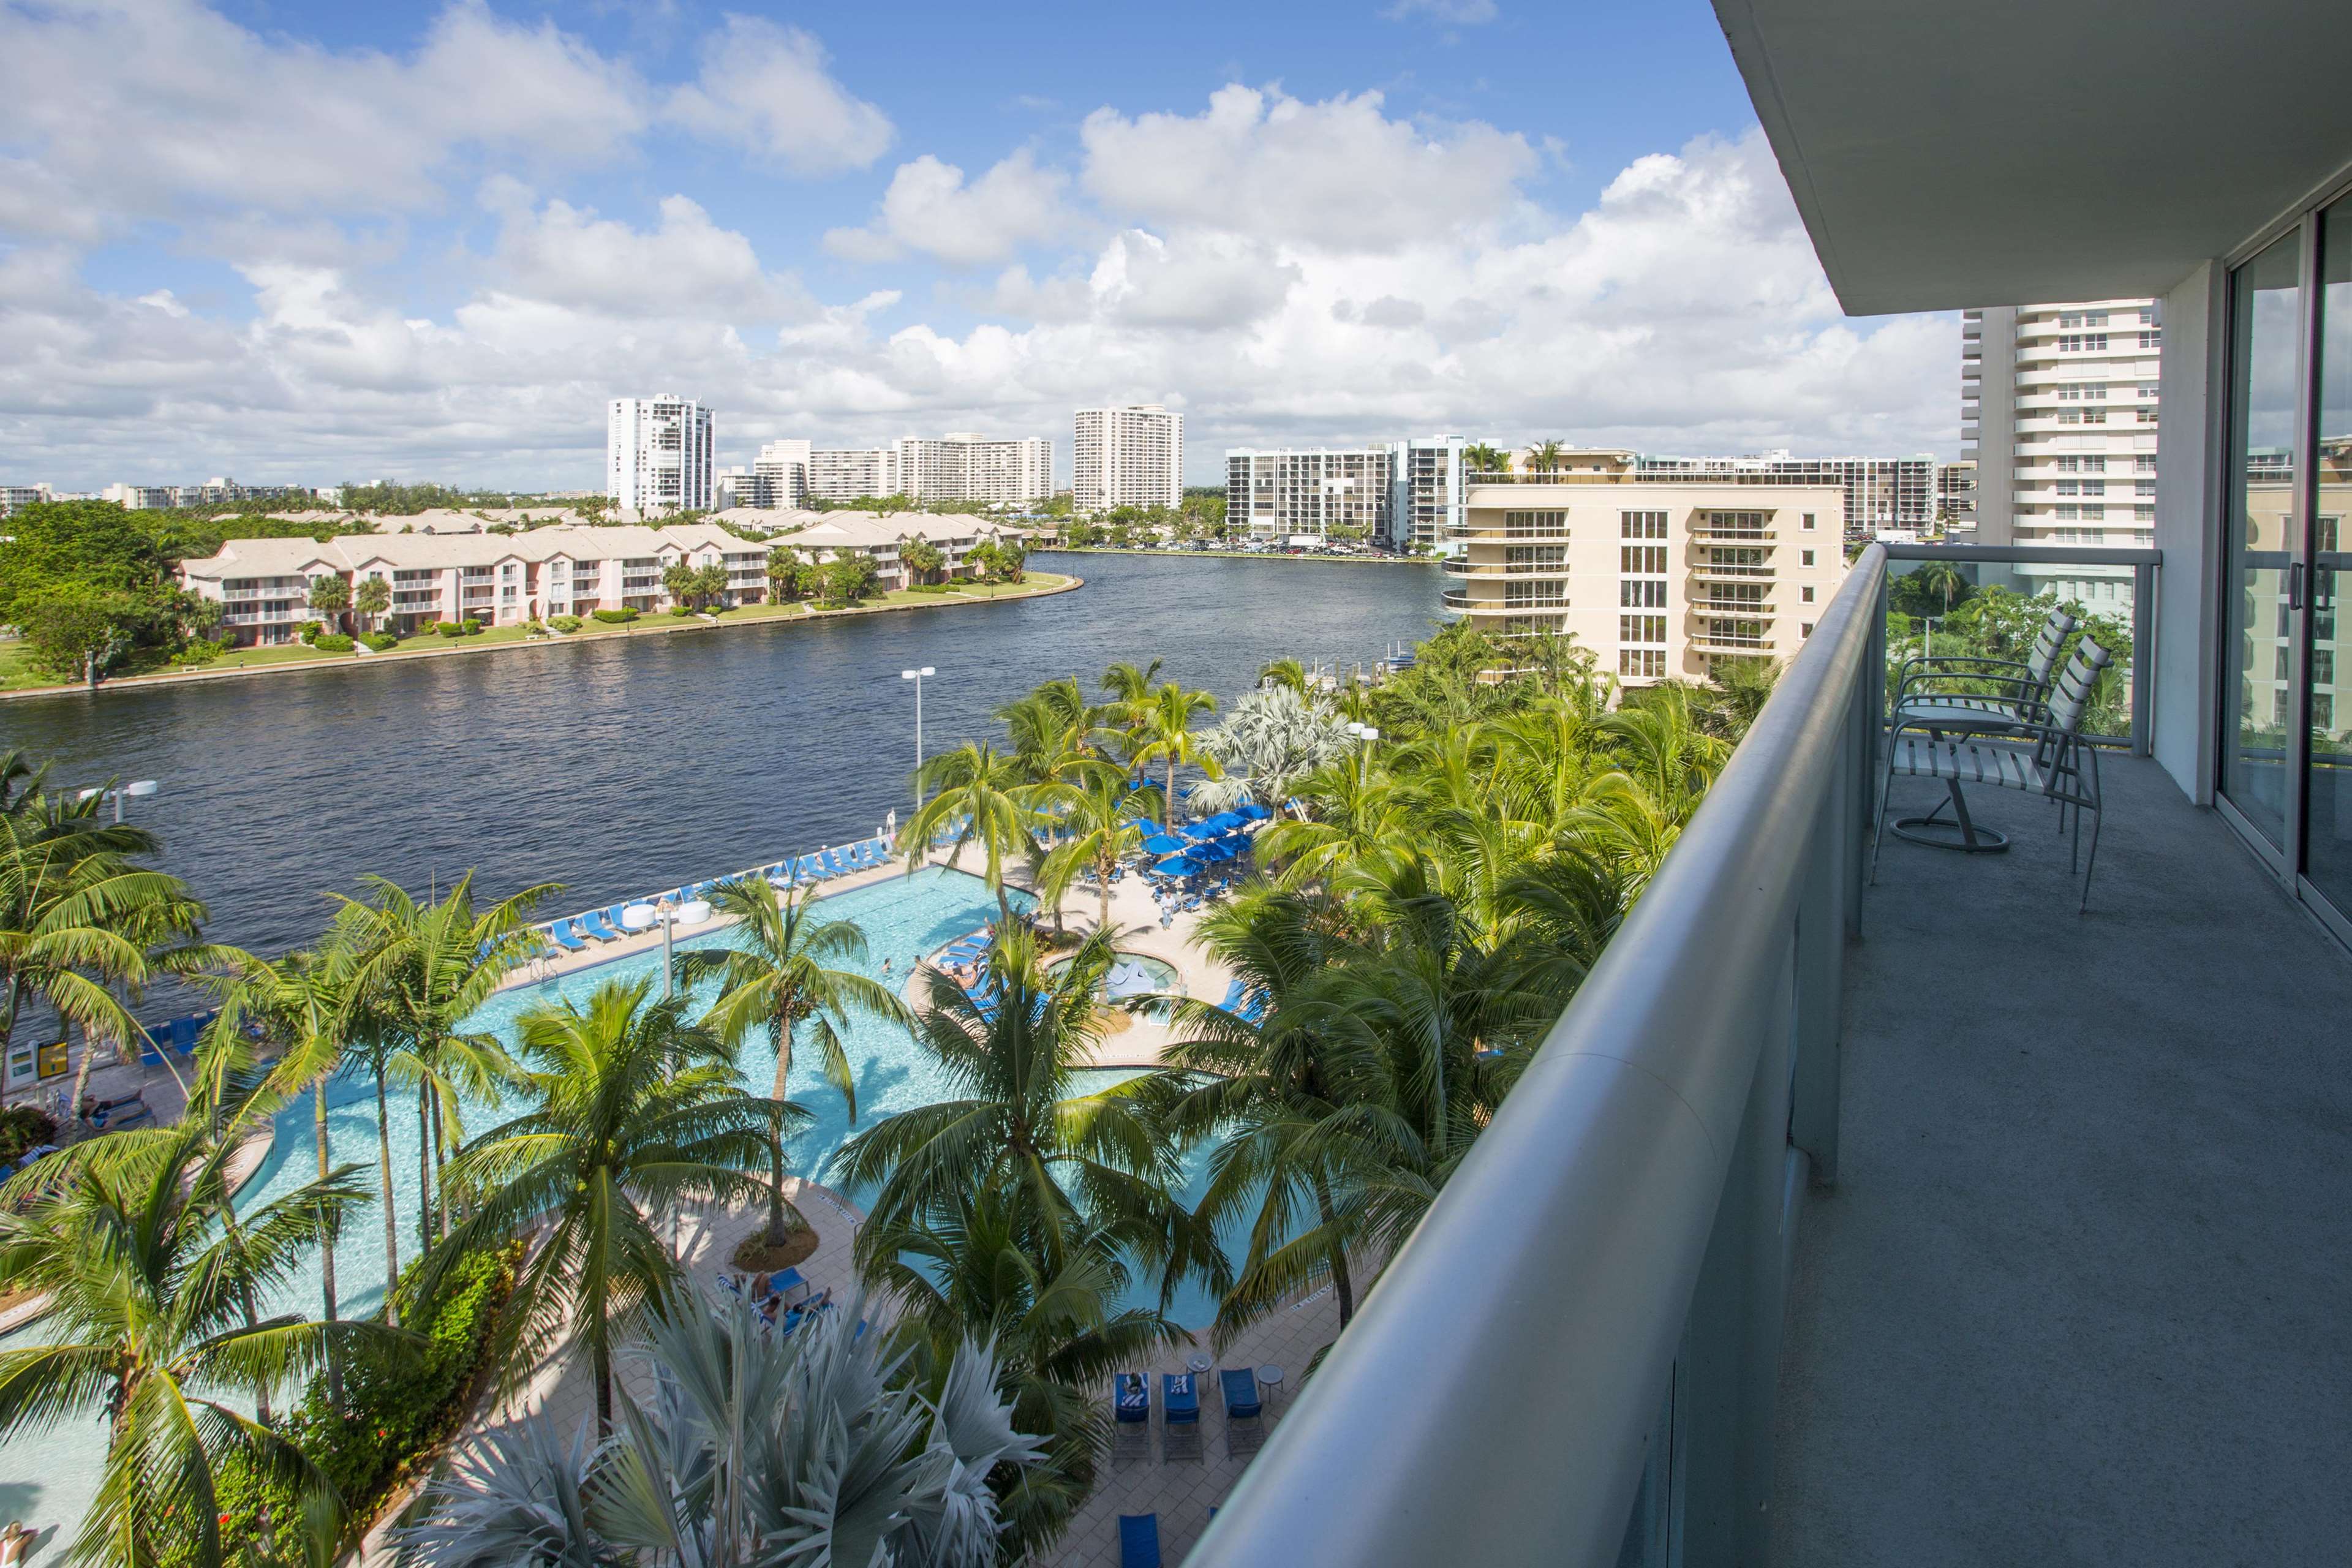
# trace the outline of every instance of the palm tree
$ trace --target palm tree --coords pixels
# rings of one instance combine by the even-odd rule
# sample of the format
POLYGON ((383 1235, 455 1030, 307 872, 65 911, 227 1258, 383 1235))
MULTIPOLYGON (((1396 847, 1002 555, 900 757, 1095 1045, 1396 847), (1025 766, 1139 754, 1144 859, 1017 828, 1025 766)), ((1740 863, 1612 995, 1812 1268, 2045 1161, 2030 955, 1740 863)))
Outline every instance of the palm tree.
POLYGON ((1465 446, 1461 455, 1462 467, 1466 473, 1496 473, 1506 471, 1508 462, 1507 454, 1491 445, 1481 442, 1465 446))
POLYGON ((1201 751, 1218 763, 1223 775, 1195 786, 1192 804, 1204 813, 1228 809, 1252 798, 1277 808, 1289 799, 1294 784, 1317 770, 1348 756, 1352 748, 1343 720, 1327 700, 1289 685, 1267 683, 1240 697, 1223 721, 1197 738, 1201 751))
POLYGON ((741 1094, 717 1035, 687 1020, 687 995, 649 1002, 652 981, 628 985, 608 981, 586 1003, 534 1010, 519 1020, 520 1049, 539 1107, 480 1135, 450 1163, 449 1182, 467 1199, 467 1215, 424 1260, 415 1287, 417 1300, 431 1300, 450 1266, 469 1254, 537 1231, 537 1248, 521 1269, 493 1340, 502 1386, 509 1391, 566 1334, 586 1346, 594 1384, 599 1436, 611 1428, 613 1353, 617 1342, 645 1326, 678 1276, 677 1264, 659 1237, 654 1221, 696 1200, 745 1201, 766 1194, 752 1172, 768 1164, 768 1129, 779 1120, 805 1113, 741 1094))
POLYGON ((105 822, 98 814, 103 792, 71 799, 46 787, 47 768, 27 769, 18 752, 5 758, 9 781, 0 821, 0 1053, 5 1053, 28 1003, 43 1007, 83 1032, 85 1043, 70 1100, 78 1111, 99 1042, 110 1039, 122 1048, 138 1037, 138 1026, 124 1005, 158 976, 192 974, 233 957, 235 951, 194 941, 206 910, 178 878, 134 864, 159 848, 155 835, 137 826, 105 822))
POLYGON ((221 1467, 234 1456, 331 1508, 340 1507, 332 1485, 293 1442, 218 1396, 232 1390, 270 1390, 361 1344, 394 1342, 379 1325, 305 1321, 293 1315, 258 1318, 253 1302, 287 1279, 310 1248, 331 1244, 347 1208, 364 1195, 344 1169, 232 1219, 229 1166, 237 1140, 214 1137, 201 1117, 169 1128, 131 1131, 73 1147, 12 1180, 0 1217, 0 1288, 46 1293, 49 1304, 36 1331, 41 1342, 0 1349, 0 1436, 101 1411, 110 1418, 109 1448, 95 1500, 65 1560, 149 1564, 173 1549, 206 1566, 226 1561, 219 1530, 221 1467))
POLYGON ((1155 658, 1148 666, 1139 667, 1129 661, 1118 661, 1108 667, 1101 680, 1101 689, 1113 699, 1114 705, 1128 708, 1140 704, 1148 696, 1163 661, 1155 658))
POLYGON ((828 965, 864 963, 867 952, 864 932, 853 921, 824 919, 811 891, 782 895, 765 879, 752 878, 721 884, 711 899, 719 914, 734 917, 733 944, 726 948, 689 950, 677 960, 680 989, 690 990, 707 977, 715 977, 720 993, 702 1021, 731 1050, 754 1028, 764 1030, 776 1058, 770 1105, 779 1109, 770 1123, 771 1177, 766 1242, 778 1247, 787 1239, 783 1123, 795 1029, 804 1027, 816 1048, 822 1072, 845 1098, 852 1124, 857 1117, 854 1076, 842 1034, 852 1012, 906 1026, 912 1018, 896 994, 861 973, 828 965))
POLYGON ((1140 746, 1132 760, 1139 766, 1157 760, 1165 763, 1165 798, 1172 814, 1176 799, 1175 773, 1180 763, 1199 763, 1204 754, 1198 749, 1190 727, 1195 716, 1214 710, 1217 704, 1213 694, 1169 681, 1154 687, 1146 700, 1133 710, 1140 746))
POLYGON ((1189 1340, 1187 1332, 1158 1310, 1118 1305, 1130 1283, 1129 1269, 1108 1234, 1081 1230, 1048 1250, 1031 1243, 1029 1217, 1014 1196, 1000 1189, 966 1194, 928 1216, 893 1226, 871 1243, 866 1279, 893 1298, 906 1324, 928 1340, 933 1363, 943 1363, 973 1336, 995 1348, 997 1394, 1008 1403, 1013 1426, 1044 1440, 1045 1463, 1016 1472, 1000 1496, 1010 1524, 1008 1546, 1047 1544, 1091 1491, 1106 1425, 1098 1392, 1115 1371, 1145 1363, 1160 1349, 1189 1340))
POLYGON ((1529 452, 1529 467, 1535 471, 1547 474, 1556 473, 1562 465, 1568 449, 1563 443, 1556 439, 1548 439, 1532 447, 1529 452))
POLYGON ((1002 925, 1010 926, 1013 913, 1004 879, 1005 859, 1034 851, 1038 815, 1032 803, 1028 783, 1019 761, 988 744, 969 742, 927 760, 916 774, 917 788, 929 795, 899 832, 898 847, 905 851, 910 877, 924 862, 923 851, 952 826, 953 838, 948 863, 955 866, 968 845, 978 842, 984 856, 983 878, 997 899, 1002 925))
POLYGON ((1132 787, 1122 768, 1097 758, 1066 767, 1067 781, 1050 789, 1047 799, 1066 837, 1045 859, 1039 879, 1039 890, 1056 909, 1082 872, 1092 874, 1099 897, 1097 931, 1107 935, 1110 930, 1111 879, 1118 866, 1141 849, 1143 821, 1156 819, 1163 805, 1154 786, 1132 787))
POLYGON ((990 1477, 1030 1468, 1043 1457, 995 1389, 1001 1379, 991 1346, 965 1335, 934 1368, 866 1332, 856 1302, 782 1336, 770 1331, 739 1301, 711 1311, 681 1300, 650 1324, 646 1358, 657 1374, 650 1411, 624 1396, 629 1417, 618 1436, 592 1452, 583 1437, 565 1443, 543 1415, 476 1444, 429 1496, 425 1521, 400 1532, 403 1559, 436 1568, 505 1568, 517 1563, 697 1568, 787 1563, 797 1568, 862 1568, 888 1562, 984 1568, 1007 1550, 990 1477))
MULTIPOLYGON (((372 875, 362 879, 371 896, 364 901, 344 898, 338 919, 352 953, 353 1005, 369 1011, 375 1026, 373 1060, 382 1078, 413 1087, 417 1094, 420 1246, 428 1247, 448 1223, 446 1195, 436 1211, 434 1173, 464 1138, 461 1110, 466 1097, 492 1101, 513 1075, 512 1066, 496 1036, 461 1027, 537 941, 523 923, 531 907, 561 889, 555 883, 530 887, 477 913, 468 872, 437 902, 423 905, 391 880, 372 875)), ((391 1221, 388 1170, 384 1174, 387 1225, 391 1221)))
POLYGON ((1258 688, 1263 689, 1272 686, 1283 687, 1302 694, 1307 690, 1308 678, 1305 666, 1297 658, 1284 658, 1268 662, 1258 672, 1258 688))
POLYGON ((1058 1269, 1068 1235, 1108 1230, 1148 1266, 1161 1268, 1163 1294, 1190 1273, 1223 1289, 1228 1272, 1212 1230, 1195 1221, 1171 1194, 1182 1172, 1173 1147, 1145 1109, 1144 1078, 1094 1091, 1081 1079, 1108 1022, 1099 990, 1112 951, 1099 932, 1049 975, 1028 932, 1007 930, 994 944, 978 995, 940 972, 926 973, 927 998, 918 1014, 915 1041, 939 1065, 954 1097, 894 1115, 851 1139, 834 1154, 834 1168, 852 1185, 878 1189, 859 1247, 870 1261, 879 1236, 943 1211, 964 1194, 998 1188, 1020 1194, 1045 1265, 1058 1269))
POLYGON ((391 607, 390 584, 381 577, 372 576, 358 583, 353 591, 352 607, 362 618, 362 625, 372 632, 379 624, 378 618, 391 607))

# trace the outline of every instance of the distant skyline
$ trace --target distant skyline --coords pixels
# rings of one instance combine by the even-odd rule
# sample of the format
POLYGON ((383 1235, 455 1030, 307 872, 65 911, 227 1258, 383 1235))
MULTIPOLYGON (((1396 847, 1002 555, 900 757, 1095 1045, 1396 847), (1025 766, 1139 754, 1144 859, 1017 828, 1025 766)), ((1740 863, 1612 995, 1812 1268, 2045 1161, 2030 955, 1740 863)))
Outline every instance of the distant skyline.
POLYGON ((1663 452, 1958 453, 1958 318, 1840 316, 1707 7, 1433 4, 1192 7, 1181 15, 1081 6, 719 9, 698 4, 416 6, 133 0, 75 9, 0 0, 0 50, 12 63, 0 120, 0 483, 335 482, 388 477, 526 489, 600 488, 606 400, 677 391, 714 408, 719 464, 748 464, 768 438, 854 447, 955 430, 1051 437, 1066 485, 1076 407, 1157 401, 1186 414, 1187 482, 1219 484, 1227 446, 1350 446, 1445 430, 1515 443, 1552 438, 1663 452))

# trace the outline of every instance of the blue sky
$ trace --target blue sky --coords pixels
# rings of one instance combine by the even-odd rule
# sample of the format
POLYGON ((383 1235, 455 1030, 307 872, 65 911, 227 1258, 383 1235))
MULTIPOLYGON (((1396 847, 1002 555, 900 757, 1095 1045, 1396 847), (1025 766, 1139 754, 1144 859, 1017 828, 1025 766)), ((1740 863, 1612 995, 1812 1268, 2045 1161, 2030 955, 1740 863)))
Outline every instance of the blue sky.
POLYGON ((596 482, 604 396, 677 389, 712 403, 727 462, 781 435, 853 444, 961 428, 1053 437, 1066 473, 1071 407, 1107 400, 1160 400, 1187 411, 1189 473, 1213 480, 1226 445, 1362 442, 1447 428, 1511 443, 1551 437, 1675 450, 1951 451, 1957 433, 1957 337, 1949 318, 1845 321, 1828 295, 1706 5, 1516 6, 1507 0, 1359 5, 710 7, 696 5, 364 6, 126 0, 67 6, 0 0, 0 54, 19 64, 0 110, 0 333, 23 350, 0 363, 0 478, 74 487, 236 477, 313 482, 388 475, 539 488, 596 482))

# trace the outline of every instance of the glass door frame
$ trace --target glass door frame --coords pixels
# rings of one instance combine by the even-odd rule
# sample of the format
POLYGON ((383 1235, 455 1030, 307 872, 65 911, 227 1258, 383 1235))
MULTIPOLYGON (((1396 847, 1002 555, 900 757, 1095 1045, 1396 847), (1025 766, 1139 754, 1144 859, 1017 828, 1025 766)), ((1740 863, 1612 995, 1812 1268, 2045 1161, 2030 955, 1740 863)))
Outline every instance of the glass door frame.
MULTIPOLYGON (((2342 909, 2307 879, 2315 599, 2320 467, 2317 446, 2322 368, 2320 355, 2325 291, 2319 243, 2322 214, 2337 199, 2352 198, 2352 182, 2309 201, 2294 218, 2266 230, 2229 259, 2224 321, 2235 322, 2242 269, 2278 239, 2294 234, 2298 278, 2294 415, 2295 473, 2291 493, 2292 522, 2288 539, 2288 713, 2284 757, 2282 843, 2277 846, 2231 801, 2220 779, 2215 780, 2214 806, 2250 849, 2337 939, 2352 946, 2352 910, 2342 909)), ((2245 478, 2234 435, 2242 371, 2234 327, 2225 333, 2221 369, 2225 428, 2216 574, 2222 595, 2215 723, 2217 758, 2235 742, 2229 692, 2239 679, 2240 650, 2227 635, 2229 597, 2244 592, 2229 565, 2232 530, 2242 527, 2241 495, 2245 478)))

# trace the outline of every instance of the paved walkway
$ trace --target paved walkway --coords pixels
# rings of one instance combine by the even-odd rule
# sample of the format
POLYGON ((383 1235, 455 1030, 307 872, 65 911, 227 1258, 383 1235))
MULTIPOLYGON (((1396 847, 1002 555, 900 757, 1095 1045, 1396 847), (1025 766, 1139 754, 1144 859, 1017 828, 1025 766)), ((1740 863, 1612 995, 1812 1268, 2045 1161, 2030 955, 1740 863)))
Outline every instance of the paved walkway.
MULTIPOLYGON (((2352 1552, 2352 961, 2262 871, 2215 815, 2193 807, 2153 763, 2105 759, 2110 810, 2088 915, 2081 916, 2046 805, 1991 789, 1969 792, 1979 819, 2016 837, 2009 854, 1968 858, 1889 840, 1850 971, 1840 1185, 1810 1198, 1801 1227, 1782 1365, 1774 1511, 1776 1562, 1815 1568, 2341 1564, 2352 1552)), ((1897 783, 1898 807, 1925 804, 1941 786, 1897 783)))

